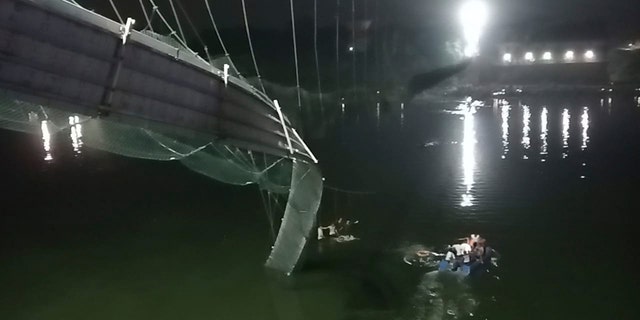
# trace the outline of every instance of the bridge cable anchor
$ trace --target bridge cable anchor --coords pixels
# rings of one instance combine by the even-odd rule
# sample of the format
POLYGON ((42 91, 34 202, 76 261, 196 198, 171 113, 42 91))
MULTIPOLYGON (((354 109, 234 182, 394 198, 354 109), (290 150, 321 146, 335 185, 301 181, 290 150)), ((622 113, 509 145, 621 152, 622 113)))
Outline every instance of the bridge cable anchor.
POLYGON ((123 45, 125 45, 128 38, 130 36, 132 27, 135 23, 135 19, 128 17, 126 23, 120 27, 122 42, 123 45))
POLYGON ((279 116, 280 121, 282 125, 283 129, 288 145, 289 152, 293 155, 294 153, 290 138, 288 132, 280 106, 278 100, 273 100, 277 112, 279 116))
POLYGON ((317 159, 308 147, 304 141, 300 136, 295 129, 296 128, 292 128, 293 133, 302 145, 310 157, 316 164, 319 163, 318 159, 317 159))
POLYGON ((225 63, 224 66, 224 78, 225 88, 228 84, 229 72, 230 65, 225 63))
POLYGON ((129 17, 124 25, 120 26, 122 45, 117 47, 114 56, 114 61, 109 72, 109 79, 102 97, 100 105, 98 105, 97 112, 99 117, 103 117, 108 116, 113 106, 111 106, 114 94, 120 74, 124 57, 124 52, 126 43, 131 33, 132 27, 135 23, 135 20, 129 17))

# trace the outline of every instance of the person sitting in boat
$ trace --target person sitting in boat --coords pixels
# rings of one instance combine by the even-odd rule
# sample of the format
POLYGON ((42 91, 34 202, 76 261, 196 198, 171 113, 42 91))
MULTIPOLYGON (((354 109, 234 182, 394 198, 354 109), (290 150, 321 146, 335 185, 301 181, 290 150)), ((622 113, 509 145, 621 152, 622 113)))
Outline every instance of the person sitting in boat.
POLYGON ((472 253, 472 261, 470 265, 470 272, 474 273, 480 270, 486 270, 492 266, 497 267, 497 260, 499 256, 497 252, 490 247, 486 245, 486 239, 480 238, 477 243, 472 253))
POLYGON ((451 245, 446 252, 444 260, 448 262, 451 262, 455 260, 456 258, 456 252, 457 252, 451 245))
POLYGON ((479 234, 472 234, 468 237, 460 238, 457 240, 462 240, 465 242, 463 243, 467 243, 471 246, 472 246, 480 240, 481 238, 479 234))
POLYGON ((333 237, 338 235, 337 229, 334 223, 330 225, 325 227, 319 226, 318 229, 318 240, 321 240, 325 238, 325 230, 328 230, 329 234, 328 235, 329 237, 333 237))
POLYGON ((340 218, 330 225, 326 227, 318 226, 318 240, 321 240, 327 237, 325 234, 325 230, 329 231, 328 237, 338 242, 347 242, 359 239, 353 235, 349 233, 351 231, 351 227, 359 223, 359 221, 351 222, 353 221, 346 219, 340 218))
POLYGON ((468 241, 458 244, 454 244, 449 247, 451 251, 455 252, 455 259, 453 259, 449 262, 453 262, 452 267, 452 271, 455 271, 464 264, 469 264, 471 261, 471 256, 472 248, 468 241))
POLYGON ((485 253, 484 246, 484 240, 482 243, 478 242, 474 243, 473 246, 472 250, 470 254, 470 259, 472 263, 483 263, 484 253, 485 253))
POLYGON ((457 257, 461 257, 467 255, 471 252, 472 248, 468 243, 464 242, 464 243, 456 244, 449 246, 454 250, 457 257))

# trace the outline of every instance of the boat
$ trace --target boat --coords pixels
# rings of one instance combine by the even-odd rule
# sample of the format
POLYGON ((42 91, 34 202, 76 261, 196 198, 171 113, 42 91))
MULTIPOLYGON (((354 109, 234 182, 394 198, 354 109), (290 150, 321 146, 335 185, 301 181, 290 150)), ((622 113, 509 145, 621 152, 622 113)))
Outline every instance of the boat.
POLYGON ((489 260, 487 263, 471 262, 463 263, 458 266, 455 271, 453 268, 454 261, 450 261, 443 259, 439 262, 438 267, 438 272, 444 272, 457 274, 465 277, 470 275, 477 274, 483 271, 487 272, 491 270, 490 269, 498 267, 498 262, 499 256, 498 252, 488 246, 486 249, 488 253, 489 260))
POLYGON ((435 270, 439 265, 441 255, 435 253, 427 250, 418 250, 418 251, 408 254, 403 257, 403 260, 406 264, 416 268, 425 269, 431 269, 435 270))

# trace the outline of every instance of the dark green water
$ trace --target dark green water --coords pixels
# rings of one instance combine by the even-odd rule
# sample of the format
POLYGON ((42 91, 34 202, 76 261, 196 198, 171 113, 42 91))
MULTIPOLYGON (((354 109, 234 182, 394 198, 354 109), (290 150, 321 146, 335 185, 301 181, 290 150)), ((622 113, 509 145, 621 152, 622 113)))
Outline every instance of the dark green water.
POLYGON ((268 275, 262 267, 272 243, 268 223, 256 187, 229 187, 198 175, 175 163, 128 159, 85 148, 78 156, 64 132, 54 138, 53 161, 45 163, 41 137, 3 131, 0 136, 2 191, 0 287, 0 319, 447 319, 462 318, 495 319, 634 319, 639 279, 634 261, 639 208, 640 108, 632 96, 613 96, 610 104, 607 98, 568 95, 559 97, 509 99, 509 106, 488 104, 473 114, 456 111, 457 101, 417 102, 401 111, 396 107, 359 115, 349 114, 322 139, 310 142, 320 159, 329 186, 363 192, 354 195, 326 189, 319 220, 328 221, 340 216, 361 220, 356 232, 362 239, 348 245, 313 248, 306 269, 286 281, 268 275), (402 262, 403 253, 418 245, 440 246, 468 233, 480 233, 503 255, 496 273, 457 284, 442 284, 457 315, 440 315, 424 293, 434 280, 410 269, 402 262), (471 299, 472 311, 461 312, 471 299))

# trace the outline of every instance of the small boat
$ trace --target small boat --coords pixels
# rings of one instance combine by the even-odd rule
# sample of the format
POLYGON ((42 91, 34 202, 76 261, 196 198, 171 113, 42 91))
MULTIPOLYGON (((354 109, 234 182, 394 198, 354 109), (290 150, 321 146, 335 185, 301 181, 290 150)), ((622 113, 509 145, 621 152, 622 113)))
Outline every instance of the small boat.
POLYGON ((341 235, 337 237, 331 237, 332 240, 339 243, 351 242, 352 241, 358 240, 360 239, 352 235, 341 235))
POLYGON ((427 250, 419 250, 414 253, 408 254, 403 257, 403 261, 408 265, 418 268, 436 269, 439 264, 439 256, 427 250))
POLYGON ((454 261, 448 261, 444 259, 439 262, 438 269, 439 272, 448 272, 461 275, 466 276, 479 273, 481 271, 488 271, 492 268, 498 267, 498 254, 494 249, 488 248, 491 252, 489 256, 484 259, 489 258, 487 262, 483 263, 477 262, 468 262, 459 264, 455 271, 453 269, 454 261))
POLYGON ((442 259, 444 260, 441 260, 438 267, 438 271, 441 272, 450 272, 456 274, 462 275, 463 276, 467 276, 471 274, 471 265, 467 264, 463 264, 454 271, 453 269, 452 271, 453 264, 452 262, 442 259))

